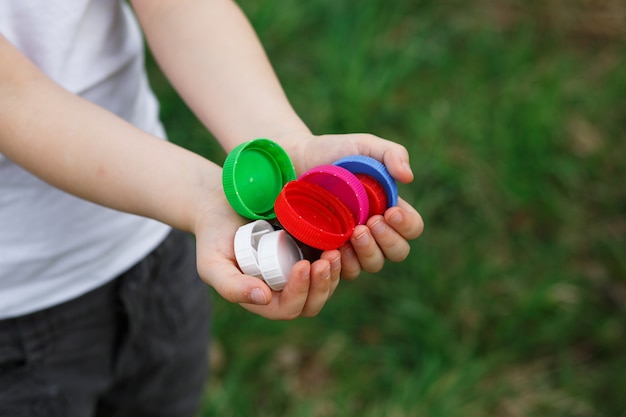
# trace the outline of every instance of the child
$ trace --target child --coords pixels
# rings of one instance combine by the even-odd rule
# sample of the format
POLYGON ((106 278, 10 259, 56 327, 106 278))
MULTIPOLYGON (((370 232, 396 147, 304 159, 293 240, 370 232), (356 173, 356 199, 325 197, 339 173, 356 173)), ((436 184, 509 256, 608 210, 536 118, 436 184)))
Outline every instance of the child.
POLYGON ((221 168, 202 157, 167 141, 158 118, 158 104, 148 85, 143 59, 142 31, 167 78, 227 152, 242 142, 258 137, 272 138, 290 154, 298 173, 349 154, 366 154, 383 162, 399 182, 413 180, 405 147, 367 134, 314 136, 292 109, 248 21, 234 2, 227 0, 134 0, 130 5, 118 0, 0 2, 0 293, 0 415, 127 416, 192 416, 197 408, 206 371, 208 307, 202 281, 214 288, 222 297, 266 318, 281 319, 316 316, 342 278, 355 279, 362 270, 376 272, 386 260, 401 261, 409 254, 408 241, 420 236, 423 226, 420 216, 405 200, 356 228, 350 242, 339 250, 325 251, 316 262, 301 261, 294 266, 284 291, 275 293, 260 280, 240 273, 236 265, 232 248, 234 233, 245 221, 229 207, 221 187, 221 168), (197 261, 188 234, 195 234, 197 261))

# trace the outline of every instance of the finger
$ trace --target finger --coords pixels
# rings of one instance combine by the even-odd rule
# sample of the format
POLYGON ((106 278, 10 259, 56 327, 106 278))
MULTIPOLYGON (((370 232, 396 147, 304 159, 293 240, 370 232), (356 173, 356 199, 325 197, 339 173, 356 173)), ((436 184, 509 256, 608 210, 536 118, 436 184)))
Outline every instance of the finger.
POLYGON ((424 227, 423 221, 420 215, 412 206, 400 198, 397 206, 389 208, 384 214, 384 217, 387 223, 406 239, 410 240, 415 239, 422 234, 424 227))
POLYGON ((289 320, 297 318, 301 315, 308 298, 312 281, 312 266, 309 261, 301 260, 295 264, 291 271, 287 284, 279 294, 278 299, 279 318, 289 320))
POLYGON ((378 246, 386 258, 394 262, 398 262, 405 259, 408 255, 410 250, 410 247, 407 240, 386 223, 385 218, 381 216, 374 216, 368 221, 367 225, 370 229, 373 236, 378 246))
POLYGON ((403 146, 397 143, 377 137, 373 135, 366 134, 362 134, 358 146, 360 154, 372 157, 383 163, 394 178, 403 183, 408 183, 415 179, 409 163, 409 155, 407 149, 403 146))
POLYGON ((329 295, 331 280, 331 269, 330 262, 324 259, 320 259, 311 264, 311 283, 307 299, 302 311, 301 315, 305 317, 312 317, 318 314, 328 299, 329 295))
MULTIPOLYGON (((383 266, 385 261, 383 252, 370 232, 369 221, 367 226, 360 225, 356 227, 354 232, 350 239, 350 241, 357 256, 362 269, 368 272, 378 272, 383 266)), ((375 216, 371 219, 376 218, 383 221, 382 216, 375 216)))
POLYGON ((274 292, 272 300, 270 304, 266 305, 241 304, 244 308, 253 313, 272 320, 292 320, 300 316, 307 299, 309 289, 310 277, 310 263, 304 260, 298 262, 292 269, 287 283, 283 290, 274 292))
POLYGON ((356 279, 360 275, 362 268, 356 253, 351 243, 346 243, 340 248, 341 258, 341 278, 351 280, 356 279))
POLYGON ((327 251, 322 254, 321 258, 326 259, 330 264, 330 272, 331 276, 330 279, 329 298, 334 293, 339 283, 341 276, 342 265, 341 252, 337 250, 327 251))

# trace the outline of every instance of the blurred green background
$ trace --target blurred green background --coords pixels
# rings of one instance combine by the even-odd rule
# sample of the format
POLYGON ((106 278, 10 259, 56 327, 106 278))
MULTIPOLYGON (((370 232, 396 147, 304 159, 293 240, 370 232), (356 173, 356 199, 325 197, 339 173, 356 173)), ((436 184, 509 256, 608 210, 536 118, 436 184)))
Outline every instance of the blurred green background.
MULTIPOLYGON (((619 0, 486 1, 434 0, 240 0, 240 4, 253 23, 295 108, 316 133, 369 132, 404 144, 410 153, 416 181, 400 187, 400 194, 421 212, 426 226, 407 260, 343 284, 317 318, 273 323, 215 297, 211 379, 202 416, 430 416, 626 416, 626 2, 619 0)), ((194 150, 221 164, 225 155, 172 90, 151 61, 151 78, 162 103, 162 116, 172 140, 194 150)))

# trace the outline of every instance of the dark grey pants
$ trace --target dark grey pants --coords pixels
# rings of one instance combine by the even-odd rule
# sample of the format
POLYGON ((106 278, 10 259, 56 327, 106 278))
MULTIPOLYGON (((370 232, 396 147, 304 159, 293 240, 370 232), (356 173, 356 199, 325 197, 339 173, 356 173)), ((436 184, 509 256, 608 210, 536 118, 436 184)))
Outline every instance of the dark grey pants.
POLYGON ((29 315, 0 321, 0 417, 42 416, 49 417, 127 416, 138 417, 191 417, 197 413, 207 375, 207 357, 209 330, 209 288, 197 277, 194 244, 190 236, 174 230, 163 243, 141 262, 112 282, 72 301, 29 315))

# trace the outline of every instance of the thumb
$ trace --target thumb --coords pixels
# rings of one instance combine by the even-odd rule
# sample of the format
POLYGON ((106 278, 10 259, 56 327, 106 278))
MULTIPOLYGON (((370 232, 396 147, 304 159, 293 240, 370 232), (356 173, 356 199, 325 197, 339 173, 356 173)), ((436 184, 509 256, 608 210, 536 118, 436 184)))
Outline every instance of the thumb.
POLYGON ((409 161, 409 155, 407 150, 404 146, 397 143, 368 134, 360 134, 359 139, 358 146, 360 154, 368 156, 378 160, 383 163, 393 177, 397 180, 403 183, 410 183, 414 178, 409 161))
POLYGON ((220 296, 232 303, 246 303, 258 305, 264 305, 269 304, 272 298, 272 291, 261 279, 241 273, 234 265, 225 263, 220 265, 214 264, 204 268, 199 268, 199 272, 202 279, 216 290, 220 296))

